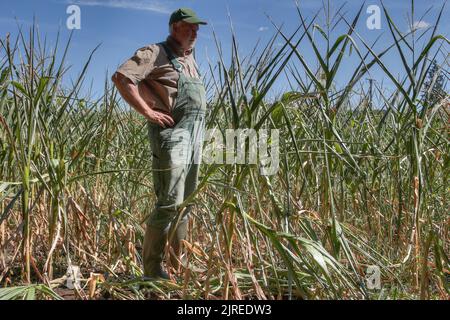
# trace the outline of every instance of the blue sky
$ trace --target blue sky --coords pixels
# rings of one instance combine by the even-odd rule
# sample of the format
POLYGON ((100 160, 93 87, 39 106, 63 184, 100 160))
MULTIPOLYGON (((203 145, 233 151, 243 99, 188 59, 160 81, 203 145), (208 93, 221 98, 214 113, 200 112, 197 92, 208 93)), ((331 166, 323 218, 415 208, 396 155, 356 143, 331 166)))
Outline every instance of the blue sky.
MULTIPOLYGON (((207 68, 207 57, 212 61, 217 61, 217 53, 212 32, 215 31, 223 47, 224 52, 230 52, 230 30, 228 16, 229 11, 238 40, 240 55, 247 56, 260 38, 263 44, 274 35, 275 30, 266 15, 270 15, 277 25, 283 24, 283 29, 288 35, 299 26, 300 22, 293 0, 227 0, 190 0, 186 1, 168 0, 164 1, 144 0, 12 0, 1 0, 0 5, 0 38, 4 39, 7 32, 13 36, 17 35, 17 23, 26 29, 30 26, 35 16, 42 33, 47 35, 48 43, 53 43, 60 28, 63 44, 71 32, 66 27, 67 14, 65 9, 71 4, 77 4, 81 10, 81 30, 75 30, 67 64, 72 66, 67 76, 74 78, 79 73, 91 50, 101 43, 100 47, 94 56, 86 78, 86 83, 92 83, 95 94, 102 93, 107 70, 111 74, 121 63, 132 55, 135 50, 147 44, 158 42, 166 38, 168 31, 167 24, 170 13, 179 7, 190 7, 209 22, 209 26, 201 26, 196 49, 197 60, 204 74, 207 68)), ((415 24, 422 29, 433 26, 440 7, 445 0, 416 1, 415 24), (431 7, 431 11, 419 22, 420 17, 431 7)), ((385 4, 402 31, 408 31, 407 17, 410 7, 410 0, 384 0, 385 4)), ((381 34, 383 38, 378 47, 383 48, 388 43, 392 42, 384 15, 381 30, 368 30, 365 25, 368 15, 364 9, 362 18, 357 29, 369 43, 381 34)), ((305 16, 310 17, 321 7, 322 1, 314 0, 301 0, 300 5, 305 16)), ((349 0, 345 6, 348 17, 352 18, 363 2, 359 0, 349 0)), ((447 5, 439 29, 441 33, 448 37, 449 23, 449 5, 447 5)), ((396 54, 386 57, 386 63, 401 76, 402 71, 396 54)), ((355 59, 350 59, 336 80, 344 85, 344 80, 351 70, 355 59)), ((287 81, 280 80, 271 94, 274 96, 288 89, 287 81)), ((378 81, 382 82, 385 78, 381 71, 375 69, 371 75, 378 81)), ((306 48, 302 52, 308 61, 314 64, 312 52, 306 48)), ((366 1, 365 7, 381 3, 375 0, 366 1)), ((332 1, 332 7, 337 8, 345 1, 332 1)), ((322 13, 318 22, 325 21, 322 13)), ((339 35, 338 29, 335 37, 339 35)))

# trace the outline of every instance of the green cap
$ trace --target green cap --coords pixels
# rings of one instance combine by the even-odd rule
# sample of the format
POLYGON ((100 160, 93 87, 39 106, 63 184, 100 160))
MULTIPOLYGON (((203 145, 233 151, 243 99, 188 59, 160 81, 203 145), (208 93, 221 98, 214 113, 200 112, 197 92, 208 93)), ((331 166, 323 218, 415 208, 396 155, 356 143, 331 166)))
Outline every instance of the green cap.
POLYGON ((199 19, 194 11, 188 8, 179 8, 172 13, 170 17, 169 24, 170 25, 175 22, 182 21, 183 21, 194 24, 200 24, 205 25, 208 23, 204 21, 199 19))

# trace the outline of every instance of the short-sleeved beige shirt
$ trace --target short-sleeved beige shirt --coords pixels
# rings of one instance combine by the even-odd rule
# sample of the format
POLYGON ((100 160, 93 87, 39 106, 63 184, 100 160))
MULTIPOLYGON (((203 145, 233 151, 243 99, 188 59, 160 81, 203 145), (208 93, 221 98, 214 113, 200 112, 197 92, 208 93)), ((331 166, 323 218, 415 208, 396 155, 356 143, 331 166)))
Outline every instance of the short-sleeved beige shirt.
MULTIPOLYGON (((151 44, 137 50, 134 55, 120 66, 117 71, 129 79, 135 84, 139 86, 139 91, 144 90, 149 90, 151 95, 155 101, 154 109, 158 109, 170 113, 174 105, 176 99, 178 79, 179 77, 178 73, 173 67, 164 49, 161 44, 151 44)), ((184 51, 180 46, 176 40, 169 36, 166 42, 174 54, 177 60, 183 67, 183 73, 189 77, 200 78, 196 68, 198 68, 193 56, 192 50, 184 51)))

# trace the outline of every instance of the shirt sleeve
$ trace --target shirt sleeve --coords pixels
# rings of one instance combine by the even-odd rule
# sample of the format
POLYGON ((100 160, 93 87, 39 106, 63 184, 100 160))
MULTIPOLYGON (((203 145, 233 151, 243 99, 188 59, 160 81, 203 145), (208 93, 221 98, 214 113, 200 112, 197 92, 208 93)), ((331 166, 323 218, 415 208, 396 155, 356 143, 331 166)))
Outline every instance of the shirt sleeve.
POLYGON ((154 68, 154 64, 156 59, 156 54, 155 50, 152 46, 149 46, 138 49, 133 56, 122 64, 117 70, 117 72, 122 74, 126 77, 130 79, 135 85, 141 81, 148 77, 154 68))

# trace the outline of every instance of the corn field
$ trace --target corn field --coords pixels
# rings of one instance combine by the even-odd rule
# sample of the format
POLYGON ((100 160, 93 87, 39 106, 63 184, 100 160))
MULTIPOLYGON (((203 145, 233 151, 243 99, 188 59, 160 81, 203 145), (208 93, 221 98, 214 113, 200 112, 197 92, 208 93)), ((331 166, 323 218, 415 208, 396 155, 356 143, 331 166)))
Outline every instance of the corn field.
POLYGON ((333 12, 325 5, 316 15, 306 17, 298 6, 298 29, 289 34, 273 21, 274 35, 268 43, 256 46, 250 55, 240 56, 234 29, 231 33, 230 59, 215 36, 219 61, 208 61, 208 72, 204 79, 208 93, 207 127, 225 136, 225 129, 279 129, 279 169, 275 175, 262 176, 257 165, 235 164, 202 164, 199 187, 189 201, 195 204, 184 246, 185 267, 176 282, 151 282, 142 280, 141 252, 146 220, 155 203, 151 169, 151 156, 146 121, 121 100, 107 74, 102 97, 94 101, 81 90, 94 50, 77 79, 69 86, 62 84, 69 65, 66 60, 71 40, 51 49, 36 29, 19 30, 17 38, 6 36, 0 42, 0 299, 64 299, 68 266, 79 266, 83 278, 71 291, 74 299, 446 299, 449 295, 449 133, 449 95, 431 103, 425 85, 432 60, 444 57, 439 69, 448 78, 448 39, 438 32, 444 6, 436 18, 436 25, 427 30, 400 31, 384 6, 388 40, 376 51, 377 40, 368 43, 357 30, 364 7, 354 16, 345 15, 341 7, 333 12), (369 266, 377 266, 381 273, 381 286, 377 289, 367 287, 366 275, 369 266), (377 82, 373 85, 366 80, 374 68, 382 70, 384 79, 395 87, 390 93, 377 82), (287 77, 291 89, 274 99, 268 99, 274 83, 282 77, 287 77), (386 55, 395 55, 404 75, 399 76, 389 69, 384 60, 386 55), (359 63, 352 71, 342 69, 343 61, 350 58, 359 63), (314 59, 307 59, 301 52, 307 48, 314 52, 314 59), (346 82, 335 82, 338 73, 346 82), (377 95, 377 107, 371 98, 377 95))

